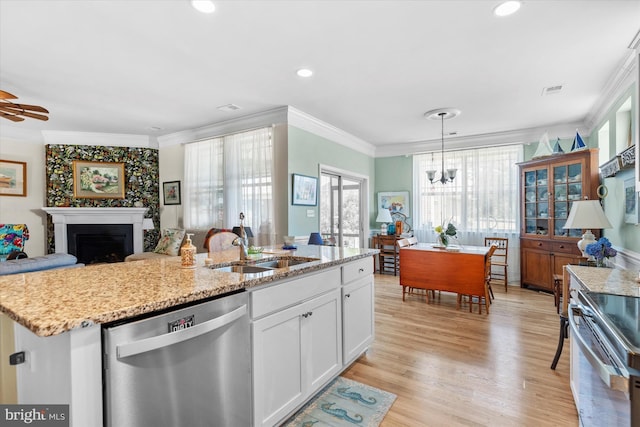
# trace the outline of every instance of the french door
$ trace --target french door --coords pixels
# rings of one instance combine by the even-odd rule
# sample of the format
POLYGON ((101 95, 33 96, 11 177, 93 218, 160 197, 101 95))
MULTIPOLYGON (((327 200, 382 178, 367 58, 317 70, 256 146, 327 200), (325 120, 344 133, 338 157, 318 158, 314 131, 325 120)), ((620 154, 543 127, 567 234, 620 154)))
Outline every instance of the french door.
POLYGON ((336 245, 343 247, 365 247, 364 237, 365 235, 363 206, 367 206, 364 202, 366 182, 365 178, 346 174, 340 171, 321 168, 320 211, 320 231, 323 236, 335 239, 336 245))

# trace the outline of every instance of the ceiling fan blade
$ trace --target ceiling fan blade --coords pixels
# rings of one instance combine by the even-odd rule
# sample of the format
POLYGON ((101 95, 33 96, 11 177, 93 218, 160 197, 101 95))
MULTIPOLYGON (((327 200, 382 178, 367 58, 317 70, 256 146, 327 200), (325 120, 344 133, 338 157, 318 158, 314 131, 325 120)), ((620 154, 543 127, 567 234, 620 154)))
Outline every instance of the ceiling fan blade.
POLYGON ((13 108, 17 110, 29 110, 37 112, 48 113, 49 113, 49 111, 43 107, 34 105, 23 104, 19 104, 10 102, 0 102, 0 106, 4 106, 9 108, 13 108))
POLYGON ((15 116, 15 115, 0 112, 0 117, 2 117, 10 120, 15 122, 19 122, 24 120, 24 118, 15 116))
POLYGON ((23 116, 32 118, 40 120, 47 121, 48 117, 44 115, 32 113, 19 109, 11 108, 4 105, 0 104, 0 112, 3 111, 7 114, 18 116, 23 116))
POLYGON ((17 99, 17 97, 5 91, 1 90, 0 91, 0 99, 17 99))

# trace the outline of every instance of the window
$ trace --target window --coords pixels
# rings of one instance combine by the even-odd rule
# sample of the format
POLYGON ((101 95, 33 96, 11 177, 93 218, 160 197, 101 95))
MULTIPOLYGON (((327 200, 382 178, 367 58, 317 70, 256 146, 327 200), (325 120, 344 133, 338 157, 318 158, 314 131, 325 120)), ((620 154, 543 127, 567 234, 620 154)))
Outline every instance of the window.
POLYGON ((413 225, 416 236, 422 242, 435 242, 436 238, 433 228, 437 225, 452 222, 458 230, 458 240, 460 244, 477 245, 484 245, 484 236, 509 237, 509 263, 510 275, 517 268, 519 247, 519 171, 516 163, 523 159, 523 147, 513 145, 469 150, 445 153, 445 168, 457 168, 457 175, 454 181, 442 185, 438 180, 431 184, 427 178, 426 171, 436 169, 438 179, 441 166, 441 153, 414 155, 414 212, 413 225))
POLYGON ((273 214, 274 210, 273 193, 274 146, 271 127, 190 143, 185 146, 184 224, 186 229, 230 228, 239 225, 239 212, 245 213, 245 226, 251 226, 255 244, 264 245, 272 244, 275 240, 273 225, 273 214))

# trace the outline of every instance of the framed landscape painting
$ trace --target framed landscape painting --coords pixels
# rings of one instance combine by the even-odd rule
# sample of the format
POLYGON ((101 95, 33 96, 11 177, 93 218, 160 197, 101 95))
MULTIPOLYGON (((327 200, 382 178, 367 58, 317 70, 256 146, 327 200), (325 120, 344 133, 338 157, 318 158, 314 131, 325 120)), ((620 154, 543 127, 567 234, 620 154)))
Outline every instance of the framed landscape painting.
POLYGON ((5 196, 27 196, 27 176, 26 172, 27 166, 26 162, 22 162, 6 160, 0 160, 0 195, 5 196))
POLYGON ((125 197, 124 186, 125 179, 124 174, 124 163, 120 162, 101 162, 79 161, 73 161, 73 185, 75 198, 104 198, 121 199, 125 197))

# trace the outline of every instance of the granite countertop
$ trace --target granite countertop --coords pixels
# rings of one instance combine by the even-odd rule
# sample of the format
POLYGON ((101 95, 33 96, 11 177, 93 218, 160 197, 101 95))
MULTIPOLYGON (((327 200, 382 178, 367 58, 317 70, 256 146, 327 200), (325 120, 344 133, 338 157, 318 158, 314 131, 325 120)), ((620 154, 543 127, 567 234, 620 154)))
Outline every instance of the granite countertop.
POLYGON ((263 254, 251 257, 256 260, 285 256, 317 258, 317 261, 257 274, 248 275, 217 271, 204 265, 206 258, 211 258, 215 266, 225 266, 239 259, 239 252, 237 248, 227 251, 197 255, 197 267, 193 269, 182 269, 179 256, 139 261, 92 265, 81 268, 53 270, 4 276, 0 276, 0 311, 4 313, 39 336, 51 336, 77 328, 120 320, 235 291, 268 284, 274 281, 311 272, 376 254, 378 250, 301 245, 296 251, 285 251, 275 247, 266 249, 263 254))
POLYGON ((639 275, 638 271, 632 270, 624 270, 608 268, 600 268, 572 265, 568 265, 567 268, 570 274, 574 276, 583 287, 590 291, 620 295, 640 297, 640 284, 638 280, 639 275))

